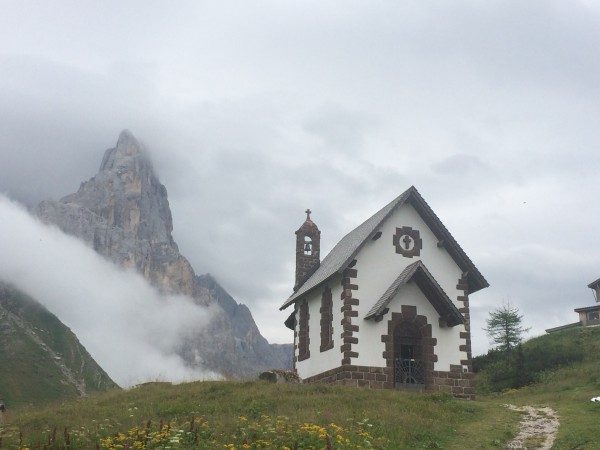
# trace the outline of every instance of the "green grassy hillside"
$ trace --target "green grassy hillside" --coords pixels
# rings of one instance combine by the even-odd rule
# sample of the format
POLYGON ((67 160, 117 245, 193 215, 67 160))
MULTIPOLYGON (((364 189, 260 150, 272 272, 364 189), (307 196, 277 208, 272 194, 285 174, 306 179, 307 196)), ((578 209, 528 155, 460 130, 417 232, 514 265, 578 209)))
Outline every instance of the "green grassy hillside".
POLYGON ((529 340, 523 343, 520 349, 513 349, 510 355, 501 351, 493 350, 484 355, 474 358, 474 369, 479 375, 478 391, 482 393, 502 390, 531 384, 542 379, 548 371, 570 366, 576 363, 585 362, 600 363, 600 327, 579 327, 543 335, 529 340))
POLYGON ((540 377, 538 382, 523 388, 509 390, 499 394, 490 394, 482 399, 487 402, 501 404, 511 403, 518 405, 550 406, 557 411, 560 417, 560 425, 554 449, 600 449, 600 403, 591 403, 590 398, 600 395, 600 359, 575 363, 553 371, 549 371, 540 377))
POLYGON ((24 444, 31 446, 46 444, 56 434, 55 442, 58 448, 63 445, 66 426, 72 448, 94 448, 97 443, 103 448, 134 448, 136 438, 141 448, 197 448, 203 449, 244 448, 329 448, 357 448, 449 448, 464 449, 463 442, 471 442, 474 448, 498 448, 514 431, 517 415, 487 402, 472 402, 457 400, 445 395, 428 395, 388 390, 371 390, 320 385, 269 384, 265 382, 223 382, 192 382, 175 386, 164 383, 152 383, 124 392, 113 392, 41 410, 26 408, 13 413, 5 431, 4 444, 15 444, 21 431, 24 437, 24 444), (140 442, 149 442, 148 447, 142 447, 140 442))
POLYGON ((70 448, 150 448, 242 449, 246 448, 333 449, 358 448, 413 449, 423 448, 468 449, 501 448, 515 435, 521 415, 506 409, 505 404, 553 407, 561 417, 555 449, 599 449, 600 404, 590 402, 590 398, 600 394, 600 328, 573 330, 534 339, 525 344, 525 353, 536 351, 536 382, 522 388, 481 395, 474 401, 457 400, 445 395, 421 394, 390 390, 381 391, 322 385, 290 385, 259 382, 201 382, 172 385, 165 383, 151 383, 126 391, 113 391, 41 408, 22 407, 12 411, 0 432, 5 448, 18 448, 21 435, 23 446, 33 448, 63 448, 67 441, 70 448), (586 349, 581 359, 570 361, 559 356, 575 346, 586 349), (546 369, 537 366, 544 358, 547 354, 546 369))
POLYGON ((41 404, 56 400, 72 398, 116 387, 114 383, 92 358, 70 330, 55 316, 34 300, 19 292, 4 285, 0 285, 0 353, 1 357, 0 372, 0 397, 10 408, 22 404, 41 404))
POLYGON ((478 383, 479 398, 487 402, 501 404, 512 403, 518 405, 550 406, 558 412, 561 423, 554 449, 600 449, 600 440, 597 433, 600 428, 600 403, 591 403, 590 398, 600 396, 600 327, 587 327, 570 329, 537 337, 523 343, 522 348, 523 366, 528 385, 518 389, 507 389, 497 393, 489 392, 496 387, 494 377, 502 383, 506 381, 498 370, 502 363, 502 356, 497 351, 480 358, 475 362, 479 368, 478 383), (480 394, 487 391, 486 395, 480 394))

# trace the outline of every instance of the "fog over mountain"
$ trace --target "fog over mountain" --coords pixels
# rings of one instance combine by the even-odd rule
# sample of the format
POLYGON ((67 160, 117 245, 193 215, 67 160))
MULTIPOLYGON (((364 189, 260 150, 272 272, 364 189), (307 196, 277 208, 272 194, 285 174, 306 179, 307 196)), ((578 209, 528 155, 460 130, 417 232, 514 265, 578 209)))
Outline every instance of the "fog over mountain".
POLYGON ((380 2, 229 2, 182 1, 173 6, 150 2, 25 2, 3 1, 0 30, 0 191, 32 208, 44 199, 58 199, 98 172, 98 150, 108 147, 124 127, 144 141, 169 193, 174 239, 197 273, 211 272, 236 300, 249 306, 261 332, 272 342, 287 343, 293 338, 278 307, 292 290, 294 262, 294 234, 309 206, 322 233, 322 255, 326 254, 342 236, 411 185, 415 185, 492 285, 470 298, 474 354, 487 350, 488 340, 481 329, 489 311, 508 298, 521 309, 532 334, 575 320, 574 307, 593 304, 587 282, 600 277, 598 183, 600 129, 596 124, 600 111, 600 5, 592 1, 380 2))
MULTIPOLYGON (((228 377, 251 377, 266 369, 292 367, 292 345, 269 344, 261 334, 248 307, 235 301, 213 276, 197 274, 185 256, 181 254, 172 234, 173 221, 166 188, 160 181, 147 152, 130 131, 124 130, 119 134, 117 144, 104 152, 98 173, 90 179, 82 183, 77 191, 58 200, 47 200, 40 203, 35 212, 45 223, 57 225, 64 232, 79 238, 95 251, 120 267, 134 270, 166 296, 183 295, 201 307, 213 307, 210 319, 205 324, 187 332, 171 349, 182 357, 188 366, 203 371, 210 370, 228 377)), ((179 327, 175 321, 169 325, 174 328, 179 327)), ((186 331, 186 323, 181 326, 186 331)))
POLYGON ((7 282, 38 300, 70 327, 93 357, 119 385, 126 387, 143 381, 164 380, 180 381, 208 378, 220 378, 218 374, 200 367, 190 368, 176 352, 186 336, 205 327, 211 317, 211 308, 198 305, 184 296, 162 295, 141 276, 131 270, 125 272, 100 256, 78 239, 66 235, 54 226, 44 225, 21 206, 0 195, 0 252, 0 280, 7 282))

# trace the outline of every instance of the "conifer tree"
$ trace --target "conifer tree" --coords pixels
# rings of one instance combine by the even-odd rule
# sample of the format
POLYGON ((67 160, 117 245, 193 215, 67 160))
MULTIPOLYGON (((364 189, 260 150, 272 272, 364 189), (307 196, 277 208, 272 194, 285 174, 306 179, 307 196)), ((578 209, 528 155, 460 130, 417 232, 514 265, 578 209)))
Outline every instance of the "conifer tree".
POLYGON ((521 342, 524 334, 530 329, 523 327, 523 317, 519 312, 518 308, 510 305, 510 303, 505 303, 500 307, 491 312, 486 322, 487 326, 484 329, 498 349, 508 352, 521 342))

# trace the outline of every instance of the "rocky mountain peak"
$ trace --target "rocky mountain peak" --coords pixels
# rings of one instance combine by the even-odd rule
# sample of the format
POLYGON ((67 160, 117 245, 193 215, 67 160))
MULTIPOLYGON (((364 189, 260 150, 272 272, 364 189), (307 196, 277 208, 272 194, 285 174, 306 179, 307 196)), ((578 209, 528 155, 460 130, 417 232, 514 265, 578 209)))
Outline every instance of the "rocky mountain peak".
POLYGON ((82 184, 77 192, 61 199, 60 203, 76 207, 81 207, 99 217, 107 227, 120 229, 126 235, 152 243, 165 243, 175 247, 172 237, 172 218, 167 196, 166 188, 162 185, 155 174, 151 161, 144 148, 127 129, 120 133, 116 147, 106 150, 98 174, 82 184))
POLYGON ((118 138, 117 147, 124 145, 132 144, 133 145, 139 148, 140 147, 139 143, 131 131, 127 129, 123 129, 120 133, 118 138))
POLYGON ((179 250, 172 237, 172 218, 166 190, 155 174, 152 164, 144 148, 130 132, 125 130, 120 135, 115 147, 106 150, 100 170, 94 177, 82 183, 77 192, 64 197, 59 201, 44 201, 37 207, 37 214, 43 221, 56 224, 64 231, 82 238, 98 252, 125 267, 137 268, 163 290, 188 294, 192 292, 191 282, 193 272, 187 261, 179 255, 179 250))
POLYGON ((224 374, 239 376, 253 374, 266 368, 287 367, 291 364, 291 346, 272 346, 262 337, 247 306, 237 303, 211 275, 197 276, 188 260, 182 255, 172 237, 172 218, 166 190, 157 177, 145 149, 128 130, 120 133, 116 146, 106 151, 98 174, 82 184, 77 192, 62 198, 59 202, 51 201, 41 202, 36 212, 43 221, 58 225, 63 231, 83 239, 99 253, 121 266, 135 269, 163 292, 187 295, 200 305, 214 305, 212 322, 182 347, 181 355, 191 365, 199 364, 224 374))
POLYGON ((151 169, 152 167, 144 148, 129 130, 123 130, 119 135, 116 146, 106 151, 100 167, 100 171, 112 170, 119 167, 134 167, 141 161, 135 161, 141 159, 145 166, 151 169))

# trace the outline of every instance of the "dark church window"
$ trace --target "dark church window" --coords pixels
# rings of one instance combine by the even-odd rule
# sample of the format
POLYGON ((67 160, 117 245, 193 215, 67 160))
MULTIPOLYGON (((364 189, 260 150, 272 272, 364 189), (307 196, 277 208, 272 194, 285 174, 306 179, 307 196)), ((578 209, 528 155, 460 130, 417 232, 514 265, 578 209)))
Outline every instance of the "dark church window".
POLYGON ((298 346, 298 362, 309 358, 310 354, 309 345, 310 342, 309 337, 309 315, 308 304, 306 300, 300 304, 298 315, 299 313, 298 346))
POLYGON ((333 309, 332 294, 329 287, 325 287, 322 295, 320 312, 321 314, 321 319, 320 323, 321 327, 321 340, 320 351, 322 352, 333 348, 333 309))
POLYGON ((596 320, 600 320, 600 311, 591 311, 589 312, 588 313, 588 319, 589 321, 596 320))

